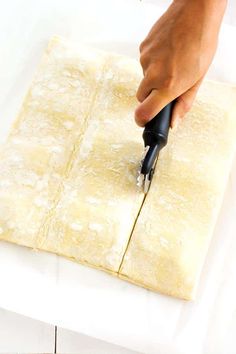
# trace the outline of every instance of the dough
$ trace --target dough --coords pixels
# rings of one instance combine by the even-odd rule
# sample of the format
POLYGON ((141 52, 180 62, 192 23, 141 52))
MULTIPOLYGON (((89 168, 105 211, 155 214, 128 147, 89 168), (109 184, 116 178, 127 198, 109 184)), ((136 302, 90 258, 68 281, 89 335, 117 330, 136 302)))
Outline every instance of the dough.
POLYGON ((171 134, 168 145, 161 153, 151 187, 133 232, 132 237, 121 267, 120 276, 151 289, 167 294, 185 299, 190 299, 194 298, 200 274, 215 224, 229 172, 235 147, 236 135, 236 111, 235 107, 236 89, 227 85, 215 83, 205 82, 202 87, 193 108, 176 131, 171 134))
POLYGON ((136 174, 143 147, 141 136, 142 130, 135 125, 133 114, 136 105, 135 90, 140 79, 139 64, 122 57, 84 48, 74 49, 58 38, 54 38, 50 43, 37 74, 8 140, 2 151, 0 162, 1 175, 0 182, 0 238, 34 248, 55 252, 112 272, 117 272, 127 245, 136 217, 144 197, 136 185, 136 174))
POLYGON ((110 54, 105 57, 100 69, 100 76, 93 101, 87 114, 86 130, 80 140, 76 141, 65 181, 58 202, 53 211, 54 215, 48 219, 42 233, 39 236, 37 247, 71 257, 79 261, 114 272, 118 271, 124 253, 137 215, 142 203, 144 196, 136 185, 136 179, 139 162, 143 147, 141 136, 142 130, 135 125, 133 115, 137 102, 135 98, 135 87, 139 84, 139 66, 131 60, 115 55, 110 54))
POLYGON ((1 238, 31 247, 36 247, 39 230, 43 225, 46 214, 52 210, 62 184, 62 179, 65 174, 66 167, 71 155, 74 143, 78 140, 83 133, 88 106, 94 95, 93 87, 98 78, 94 75, 93 71, 99 72, 100 66, 100 57, 90 58, 85 51, 75 55, 62 43, 55 38, 50 43, 15 124, 5 145, 1 150, 0 169, 1 173, 0 184, 0 216, 1 238))
POLYGON ((6 142, 0 152, 0 239, 34 248, 46 250, 107 271, 135 283, 160 292, 187 299, 192 298, 209 243, 229 171, 235 145, 236 125, 232 105, 236 97, 235 88, 217 83, 205 83, 194 107, 177 131, 171 133, 168 145, 160 156, 151 189, 142 207, 144 196, 136 185, 136 176, 140 158, 143 150, 142 131, 134 122, 133 113, 137 104, 135 93, 142 76, 139 64, 135 61, 122 56, 81 47, 77 48, 58 38, 53 38, 50 42, 19 115, 6 142))

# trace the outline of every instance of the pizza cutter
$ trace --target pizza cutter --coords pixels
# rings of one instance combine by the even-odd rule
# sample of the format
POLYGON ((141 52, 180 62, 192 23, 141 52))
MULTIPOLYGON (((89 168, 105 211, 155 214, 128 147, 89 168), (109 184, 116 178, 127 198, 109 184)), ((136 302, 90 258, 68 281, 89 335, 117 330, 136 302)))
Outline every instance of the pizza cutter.
POLYGON ((152 179, 154 173, 160 150, 167 144, 169 128, 170 126, 172 110, 174 104, 174 100, 166 106, 150 121, 146 124, 143 133, 144 147, 145 145, 144 153, 140 165, 138 172, 137 181, 137 185, 142 188, 145 195, 149 190, 152 179))

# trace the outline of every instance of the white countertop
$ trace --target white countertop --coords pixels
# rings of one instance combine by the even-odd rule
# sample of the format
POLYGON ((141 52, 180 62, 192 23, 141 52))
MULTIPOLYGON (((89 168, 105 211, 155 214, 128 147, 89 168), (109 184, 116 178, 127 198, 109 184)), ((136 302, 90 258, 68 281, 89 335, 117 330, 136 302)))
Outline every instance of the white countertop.
MULTIPOLYGON (((157 294, 112 277, 102 272, 82 266, 57 256, 41 252, 34 252, 25 248, 0 242, 0 277, 1 281, 0 306, 7 309, 128 348, 150 354, 159 352, 163 353, 230 354, 236 333, 236 306, 235 302, 236 292, 235 256, 236 246, 236 222, 235 218, 236 208, 236 163, 235 163, 204 268, 197 301, 193 303, 188 303, 157 294)), ((159 9, 147 1, 129 0, 124 1, 108 0, 91 1, 67 0, 42 0, 38 2, 30 0, 12 0, 3 3, 0 15, 0 44, 1 48, 0 67, 1 80, 0 85, 0 142, 4 139, 11 123, 16 115, 36 67, 41 54, 50 36, 56 34, 69 38, 92 43, 96 46, 138 57, 138 45, 160 13, 159 9)), ((236 82, 236 50, 231 47, 236 41, 236 29, 225 26, 222 31, 219 49, 209 75, 216 79, 236 82)))

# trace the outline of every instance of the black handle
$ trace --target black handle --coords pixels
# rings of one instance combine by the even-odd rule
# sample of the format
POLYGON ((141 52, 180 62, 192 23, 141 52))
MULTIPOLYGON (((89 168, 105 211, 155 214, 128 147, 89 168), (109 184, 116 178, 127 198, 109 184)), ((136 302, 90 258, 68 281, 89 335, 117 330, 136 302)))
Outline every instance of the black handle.
POLYGON ((143 132, 143 137, 145 146, 149 146, 158 145, 159 147, 159 151, 167 144, 169 128, 170 126, 171 116, 174 103, 174 101, 172 101, 166 106, 150 121, 145 125, 145 128, 143 132))

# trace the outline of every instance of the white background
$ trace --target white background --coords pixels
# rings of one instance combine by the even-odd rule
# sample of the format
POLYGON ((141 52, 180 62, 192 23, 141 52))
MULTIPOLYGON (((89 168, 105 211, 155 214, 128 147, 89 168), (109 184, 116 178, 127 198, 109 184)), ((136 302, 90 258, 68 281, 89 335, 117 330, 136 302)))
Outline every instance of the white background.
MULTIPOLYGON (((234 354, 233 342, 236 334, 235 283, 235 257, 236 245, 233 237, 235 229, 234 221, 236 188, 234 183, 236 175, 234 168, 230 181, 202 278, 198 301, 194 304, 187 304, 140 289, 112 278, 108 275, 88 269, 51 255, 32 252, 13 245, 0 243, 0 306, 13 311, 79 331, 84 334, 79 335, 59 328, 57 334, 57 352, 76 352, 96 354, 95 347, 98 353, 128 353, 121 349, 85 336, 88 335, 136 350, 148 353, 183 353, 234 354)), ((144 36, 160 12, 152 6, 142 7, 139 0, 81 1, 69 0, 57 1, 11 0, 1 4, 0 21, 0 73, 1 77, 0 88, 0 136, 3 141, 11 122, 15 116, 31 79, 41 53, 51 35, 60 34, 66 37, 91 42, 99 46, 137 56, 137 45, 144 36)), ((5 310, 0 310, 0 352, 53 352, 55 344, 55 327, 19 316, 5 310)), ((234 52, 230 48, 236 41, 229 28, 224 28, 218 54, 210 72, 212 77, 235 82, 236 73, 231 64, 235 62, 234 52)), ((236 20, 236 4, 231 0, 224 20, 232 25, 236 20)), ((142 1, 148 3, 168 4, 170 1, 150 1, 142 1)))

